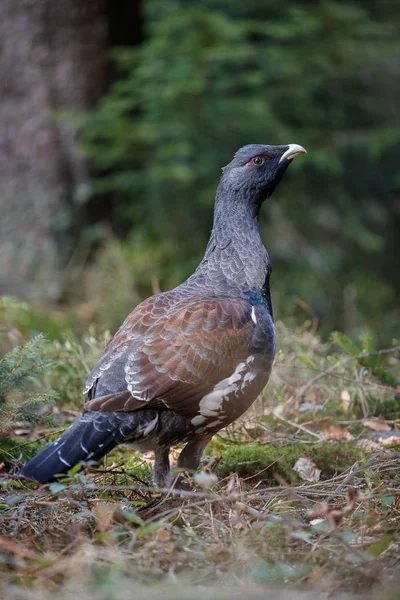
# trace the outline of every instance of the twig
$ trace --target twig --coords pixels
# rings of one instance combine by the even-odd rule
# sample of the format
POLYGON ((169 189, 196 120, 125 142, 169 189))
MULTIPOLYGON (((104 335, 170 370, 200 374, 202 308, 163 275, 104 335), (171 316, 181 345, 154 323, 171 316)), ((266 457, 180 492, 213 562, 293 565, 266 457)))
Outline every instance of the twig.
POLYGON ((49 432, 40 437, 26 442, 22 444, 19 444, 10 448, 10 451, 22 448, 22 447, 30 445, 35 443, 43 439, 45 439, 61 433, 65 431, 65 428, 61 428, 63 429, 58 429, 54 431, 49 432))
POLYGON ((358 462, 354 463, 350 470, 348 474, 340 484, 327 496, 326 501, 327 502, 328 502, 342 490, 352 478, 353 476, 361 470, 358 462))
MULTIPOLYGON (((122 475, 126 477, 128 477, 136 481, 142 485, 147 487, 147 482, 138 477, 132 473, 130 473, 123 469, 121 470, 115 470, 111 468, 109 469, 91 469, 89 473, 93 473, 97 475, 122 475)), ((137 466, 135 466, 131 468, 137 468, 137 466)))
POLYGON ((323 439, 321 435, 317 433, 310 430, 302 425, 294 423, 293 422, 286 419, 277 413, 273 411, 273 415, 287 424, 293 427, 303 431, 308 434, 313 436, 321 440, 323 439))
MULTIPOLYGON (((367 386, 383 390, 394 394, 395 395, 400 395, 400 387, 395 388, 391 386, 377 383, 367 379, 362 381, 332 372, 331 372, 326 375, 349 383, 354 383, 360 386, 367 385, 367 386)), ((275 365, 275 369, 282 367, 283 368, 289 369, 314 371, 320 373, 324 373, 326 372, 316 367, 295 365, 288 364, 282 363, 278 363, 275 365)), ((286 382, 286 386, 292 388, 294 387, 286 382)))
POLYGON ((24 514, 28 504, 28 500, 26 500, 21 506, 18 511, 18 515, 17 519, 14 524, 13 529, 12 535, 13 537, 17 537, 24 514))
POLYGON ((282 458, 286 455, 284 454, 282 454, 282 455, 267 466, 252 475, 249 476, 243 479, 244 482, 257 477, 262 473, 269 469, 271 467, 275 464, 282 458))

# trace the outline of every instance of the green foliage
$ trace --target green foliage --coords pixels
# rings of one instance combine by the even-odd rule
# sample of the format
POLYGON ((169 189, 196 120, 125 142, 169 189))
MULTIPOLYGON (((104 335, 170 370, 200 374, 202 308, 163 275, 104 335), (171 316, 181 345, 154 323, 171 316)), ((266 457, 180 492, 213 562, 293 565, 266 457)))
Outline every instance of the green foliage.
POLYGON ((57 393, 59 406, 67 405, 80 409, 84 399, 82 392, 87 375, 102 353, 111 337, 108 331, 96 338, 93 328, 88 333, 83 335, 79 341, 69 332, 64 333, 64 340, 48 343, 44 349, 44 356, 55 364, 56 368, 43 374, 42 380, 44 389, 50 388, 57 393))
POLYGON ((366 456, 369 455, 357 445, 357 441, 354 440, 350 441, 342 441, 338 442, 326 441, 317 444, 304 452, 317 464, 321 470, 323 479, 329 478, 344 472, 351 467, 354 463, 358 462, 362 463, 366 461, 366 456))
MULTIPOLYGON (((35 391, 44 391, 44 396, 57 397, 57 405, 81 408, 83 399, 82 390, 87 376, 111 338, 111 334, 107 331, 100 335, 96 334, 94 327, 90 327, 88 331, 78 338, 69 328, 67 322, 58 322, 54 316, 37 310, 12 298, 2 297, 0 301, 0 317, 4 327, 3 339, 4 345, 12 348, 17 342, 21 344, 0 359, 4 370, 3 380, 0 372, 0 394, 3 389, 3 395, 9 395, 9 390, 22 384, 24 391, 28 381, 35 391), (43 326, 46 336, 36 333, 39 325, 43 326), (58 333, 56 339, 46 339, 52 336, 58 333)), ((17 401, 16 407, 17 413, 20 409, 17 401)), ((33 405, 31 414, 35 414, 33 405)))
POLYGON ((106 457, 107 465, 113 464, 120 465, 118 469, 119 473, 114 476, 114 483, 121 485, 128 485, 134 483, 141 483, 150 486, 152 485, 152 464, 149 460, 145 460, 141 452, 134 452, 131 448, 127 449, 126 447, 117 447, 106 457))
MULTIPOLYGON (((82 390, 87 374, 111 337, 107 332, 97 339, 92 329, 78 342, 70 332, 64 328, 61 334, 61 340, 50 341, 41 334, 34 333, 38 324, 47 325, 51 334, 62 328, 51 318, 12 298, 0 298, 0 315, 1 319, 0 340, 0 348, 7 350, 0 357, 0 434, 1 446, 0 459, 20 458, 22 451, 25 461, 42 448, 43 443, 31 441, 27 445, 24 438, 12 438, 12 432, 16 427, 37 426, 47 427, 56 425, 55 415, 49 412, 50 405, 56 402, 59 408, 65 407, 81 409, 83 397, 82 390)), ((49 441, 47 435, 45 443, 49 441)))
POLYGON ((45 341, 42 336, 37 336, 31 340, 14 348, 0 358, 0 436, 3 452, 9 445, 9 435, 13 427, 27 423, 47 425, 53 422, 51 417, 40 412, 48 403, 55 400, 56 396, 53 392, 39 393, 37 383, 43 373, 53 368, 54 362, 43 356, 45 341))
POLYGON ((5 296, 0 296, 0 336, 3 336, 6 342, 11 345, 27 337, 31 337, 40 333, 45 332, 45 337, 50 340, 57 339, 62 336, 67 324, 66 317, 60 318, 59 314, 45 310, 39 309, 20 301, 13 297, 5 296))
MULTIPOLYGON (((291 406, 291 419, 299 423, 329 418, 341 421, 356 420, 371 414, 392 419, 400 417, 399 389, 396 387, 400 370, 400 348, 397 344, 382 352, 366 356, 368 348, 375 349, 376 341, 369 336, 353 341, 343 334, 336 332, 332 333, 330 341, 324 342, 321 337, 312 332, 312 323, 306 323, 301 327, 290 327, 281 322, 276 322, 278 347, 271 379, 262 397, 260 418, 264 418, 270 406, 291 406), (342 398, 343 392, 350 399, 346 410, 343 409, 342 398), (296 403, 291 403, 290 398, 297 394, 296 403), (303 394, 302 389, 308 385, 303 394)), ((350 428, 353 435, 360 434, 359 425, 355 423, 350 428)), ((276 423, 276 418, 272 414, 268 417, 276 423)))
POLYGON ((389 369, 387 362, 387 357, 382 353, 376 352, 376 340, 371 332, 365 331, 360 335, 360 339, 358 344, 341 332, 333 332, 331 335, 333 341, 337 345, 347 354, 354 357, 358 357, 358 365, 367 369, 382 383, 395 388, 398 384, 399 380, 389 369))
POLYGON ((398 91, 397 66, 399 5, 371 0, 350 3, 314 1, 302 4, 294 0, 258 2, 196 0, 192 2, 147 0, 143 1, 145 38, 139 48, 117 48, 111 53, 120 74, 94 112, 76 120, 83 129, 83 147, 99 170, 95 192, 111 194, 114 208, 113 220, 127 236, 126 249, 135 283, 149 292, 150 278, 157 277, 165 288, 176 284, 192 270, 202 255, 211 225, 212 203, 220 169, 240 145, 251 142, 300 143, 309 150, 308 157, 290 167, 298 172, 288 176, 268 206, 268 218, 262 217, 264 232, 275 267, 273 291, 278 312, 304 317, 292 297, 297 295, 321 317, 326 327, 341 327, 352 333, 365 320, 390 341, 395 320, 399 243, 396 233, 398 218, 392 198, 399 185, 397 156, 400 148, 400 130, 396 114, 398 91))
POLYGON ((275 444, 269 444, 264 447, 259 445, 253 446, 246 444, 233 447, 222 453, 222 461, 217 467, 216 472, 218 476, 222 478, 234 472, 243 477, 247 477, 256 476, 265 481, 269 481, 272 485, 277 482, 272 475, 276 472, 290 482, 298 481, 296 474, 293 470, 293 466, 302 453, 302 449, 300 445, 281 447, 275 444))
POLYGON ((44 355, 47 342, 43 335, 39 334, 26 341, 19 328, 20 321, 25 321, 30 310, 27 304, 19 302, 11 297, 1 297, 0 302, 0 434, 1 448, 0 459, 8 458, 19 454, 18 450, 19 440, 11 439, 12 429, 18 426, 42 424, 47 425, 53 423, 52 417, 43 412, 50 403, 55 401, 56 396, 54 392, 42 387, 41 381, 45 374, 50 372, 55 367, 55 363, 51 358, 44 355))
POLYGON ((344 471, 357 461, 365 459, 366 455, 357 445, 355 441, 338 443, 326 441, 313 445, 296 442, 281 446, 272 442, 266 446, 245 444, 232 447, 222 453, 222 462, 216 467, 218 476, 225 477, 234 471, 242 477, 254 477, 275 486, 277 482, 273 474, 277 474, 288 483, 295 483, 300 481, 293 468, 297 460, 304 455, 310 457, 321 471, 323 478, 329 478, 344 471))

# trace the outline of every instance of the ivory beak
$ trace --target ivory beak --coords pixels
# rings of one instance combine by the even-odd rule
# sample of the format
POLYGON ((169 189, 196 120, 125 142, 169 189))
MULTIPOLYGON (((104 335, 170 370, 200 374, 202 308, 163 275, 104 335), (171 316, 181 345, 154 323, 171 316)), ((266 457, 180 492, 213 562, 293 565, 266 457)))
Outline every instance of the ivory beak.
POLYGON ((280 164, 284 159, 289 160, 291 160, 297 156, 301 154, 307 154, 307 151, 301 146, 297 144, 289 144, 287 149, 281 157, 279 161, 280 164))

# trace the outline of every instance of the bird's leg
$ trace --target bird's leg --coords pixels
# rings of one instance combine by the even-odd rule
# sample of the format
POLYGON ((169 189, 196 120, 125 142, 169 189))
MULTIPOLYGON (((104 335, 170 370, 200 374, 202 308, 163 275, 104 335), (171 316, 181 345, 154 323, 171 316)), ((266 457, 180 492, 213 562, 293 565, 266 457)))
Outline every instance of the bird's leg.
MULTIPOLYGON (((177 464, 177 468, 186 472, 193 474, 197 470, 204 450, 209 441, 209 437, 208 439, 194 440, 188 442, 180 454, 177 464)), ((183 473, 177 478, 176 487, 185 487, 185 477, 183 473)))
POLYGON ((187 443, 184 449, 182 450, 178 459, 177 466, 180 469, 184 469, 192 472, 196 471, 198 467, 204 450, 209 441, 208 437, 207 439, 193 440, 187 443))
POLYGON ((153 469, 153 482, 158 488, 166 487, 168 477, 170 473, 170 466, 169 455, 170 447, 163 447, 155 451, 155 459, 153 469))

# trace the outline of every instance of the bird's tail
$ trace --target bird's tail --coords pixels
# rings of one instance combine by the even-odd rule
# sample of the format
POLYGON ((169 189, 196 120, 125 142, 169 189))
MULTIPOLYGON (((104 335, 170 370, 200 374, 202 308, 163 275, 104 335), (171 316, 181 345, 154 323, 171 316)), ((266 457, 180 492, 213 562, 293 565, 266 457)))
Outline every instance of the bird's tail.
POLYGON ((65 473, 72 467, 80 462, 92 460, 98 461, 117 445, 129 440, 135 440, 148 434, 157 427, 157 414, 149 415, 155 411, 148 411, 145 421, 140 413, 104 412, 86 412, 56 440, 45 448, 21 468, 17 475, 43 483, 51 481, 55 475, 65 473))

